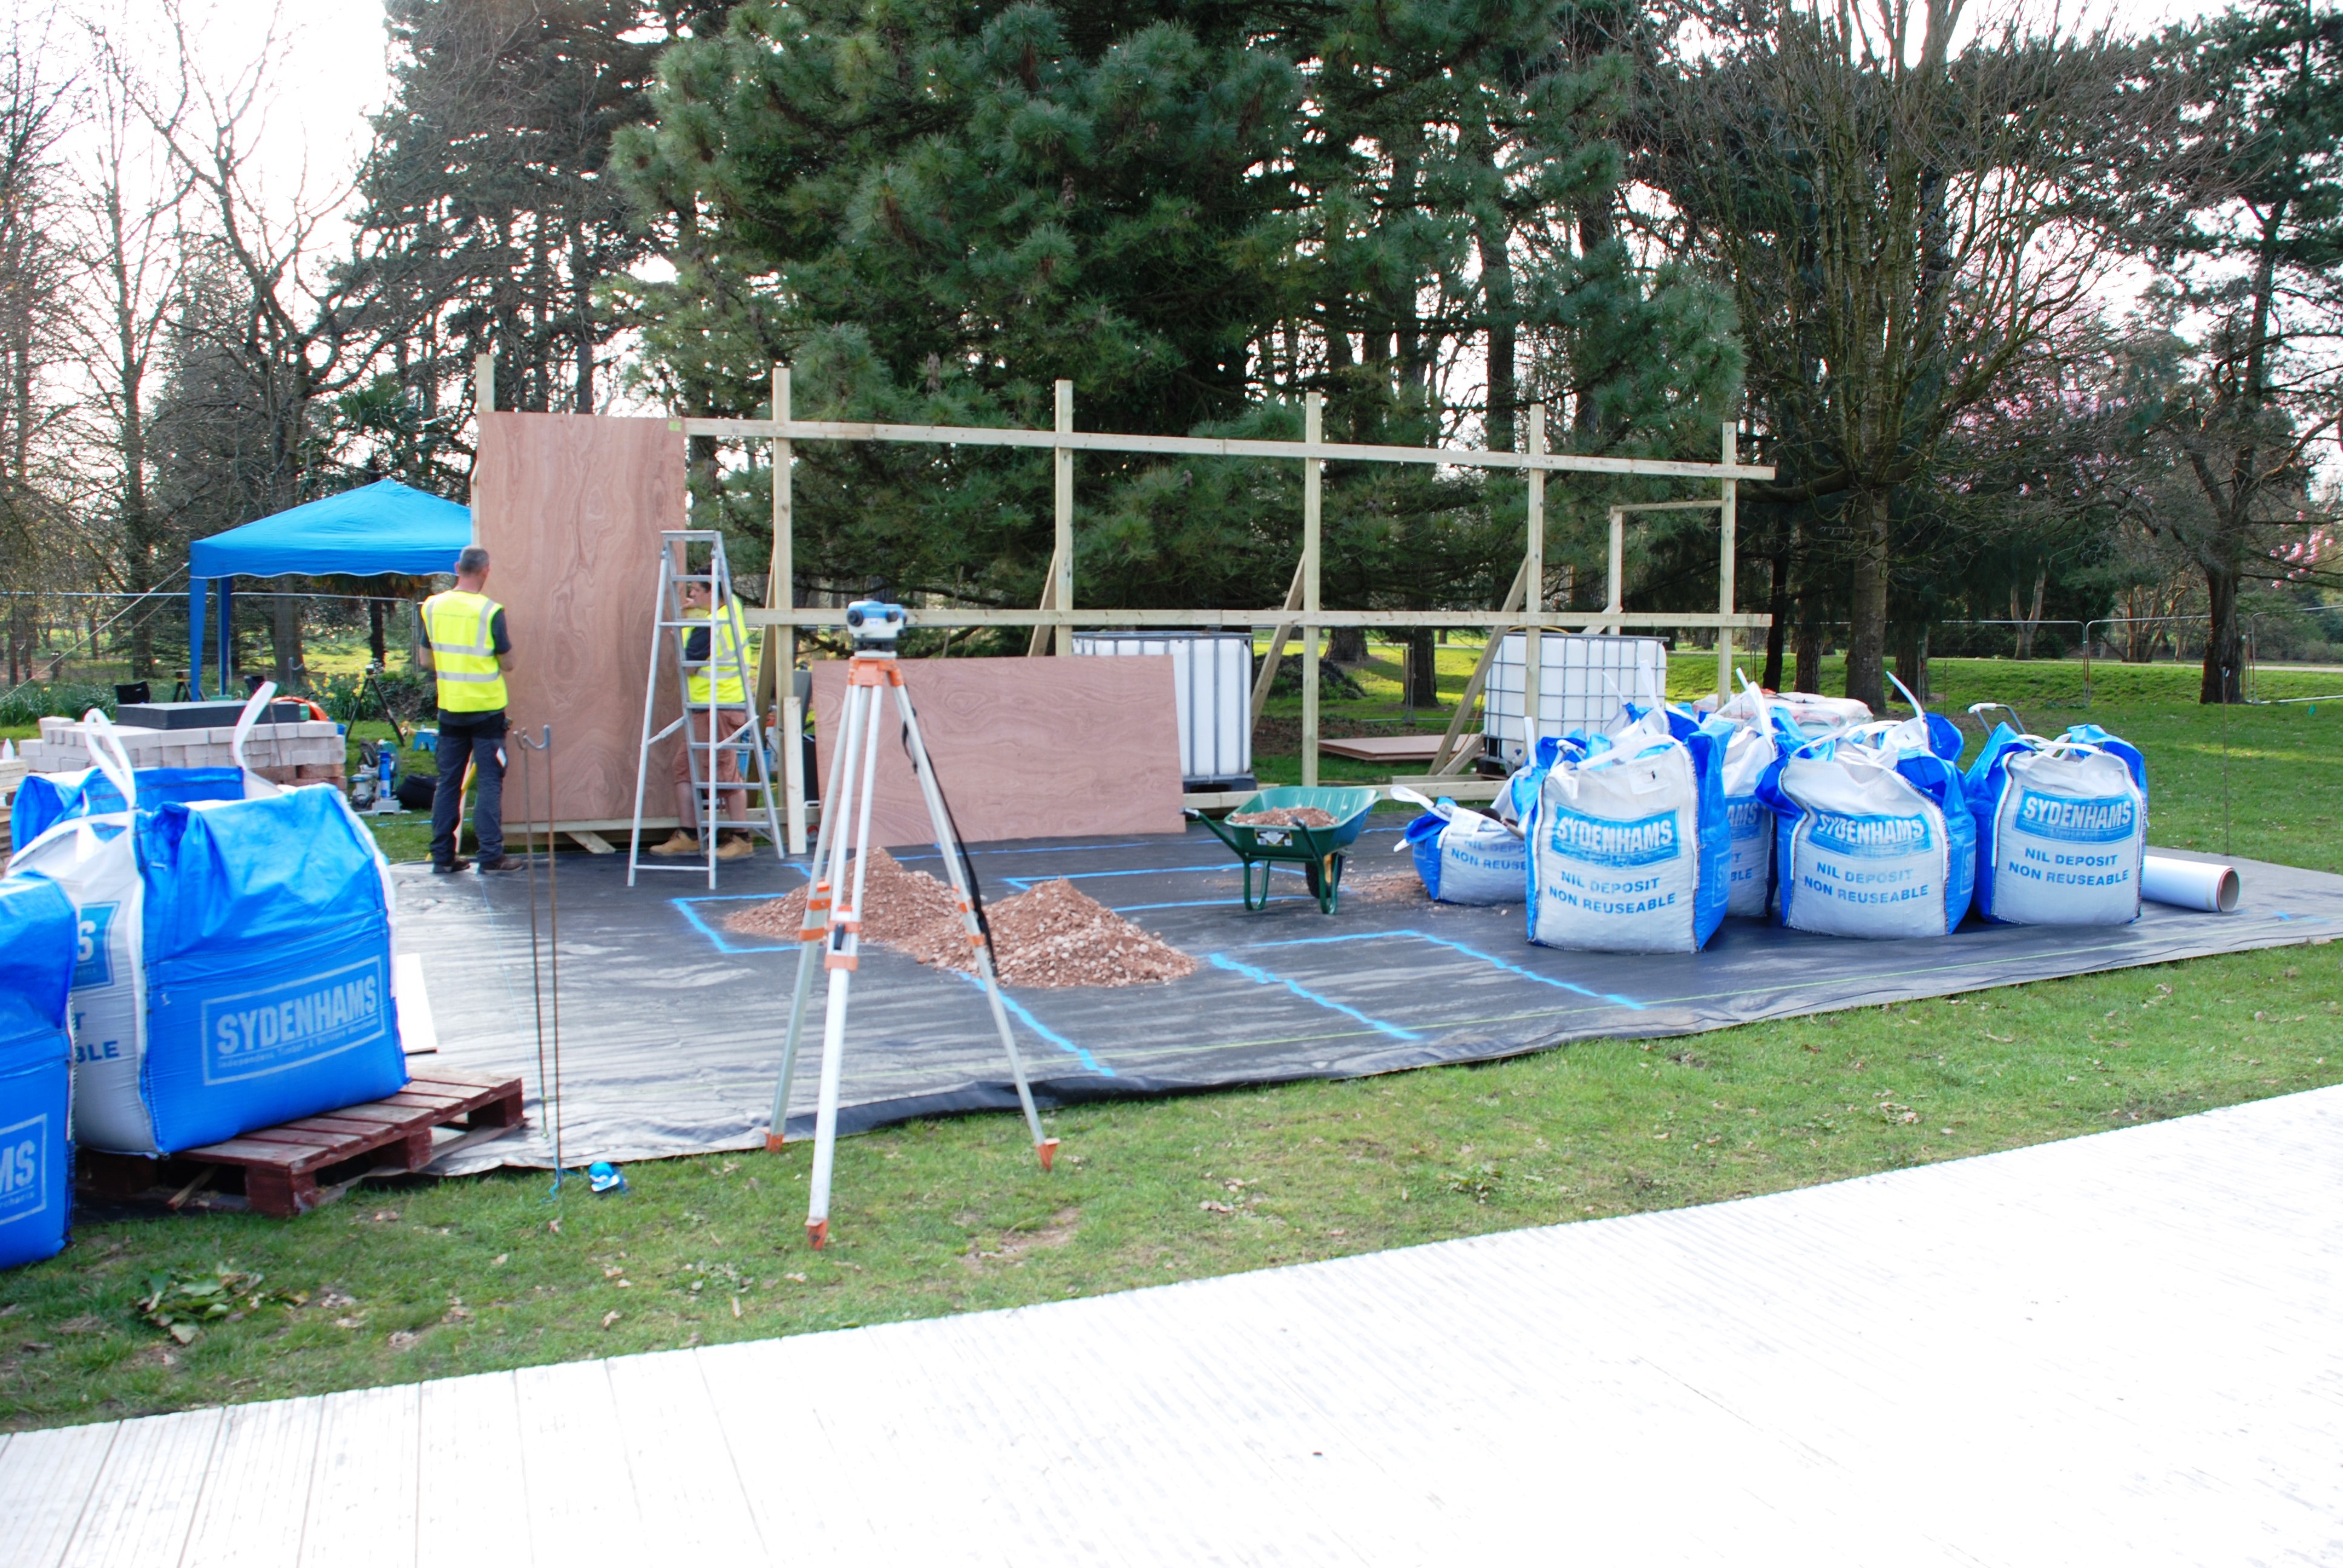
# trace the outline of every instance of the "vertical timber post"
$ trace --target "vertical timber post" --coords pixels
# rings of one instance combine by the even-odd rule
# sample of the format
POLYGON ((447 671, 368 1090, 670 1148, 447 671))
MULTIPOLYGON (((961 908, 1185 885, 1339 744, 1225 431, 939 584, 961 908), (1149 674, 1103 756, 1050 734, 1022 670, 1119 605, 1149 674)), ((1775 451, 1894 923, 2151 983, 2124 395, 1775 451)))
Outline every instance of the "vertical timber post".
MULTIPOLYGON (((773 674, 772 690, 779 715, 780 763, 783 776, 786 853, 805 853, 807 816, 801 738, 804 720, 793 684, 797 631, 793 623, 770 628, 762 662, 773 674)), ((789 609, 794 608, 792 441, 778 435, 772 444, 772 542, 766 600, 768 608, 789 609)), ((771 371, 771 416, 777 426, 786 426, 793 417, 789 367, 777 364, 771 371)))
MULTIPOLYGON (((1614 617, 1624 614, 1624 560, 1625 514, 1624 508, 1614 506, 1609 512, 1609 568, 1606 611, 1614 617)), ((1624 627, 1615 621, 1605 629, 1613 636, 1624 635, 1624 627)))
MULTIPOLYGON (((1721 481, 1719 615, 1730 618, 1735 612, 1735 597, 1737 507, 1737 482, 1729 477, 1721 481)), ((1719 626, 1717 638, 1717 689, 1719 708, 1731 699, 1734 655, 1733 628, 1728 624, 1719 626)), ((1736 422, 1729 420, 1723 423, 1721 441, 1722 460, 1728 467, 1737 464, 1736 422)))
MULTIPOLYGON (((1526 538, 1523 568, 1525 609, 1534 615, 1544 612, 1544 468, 1532 466, 1527 474, 1526 538)), ((1534 619, 1525 628, 1523 703, 1524 761, 1534 759, 1542 715, 1542 632, 1534 619)), ((1536 401, 1530 404, 1527 450, 1533 459, 1545 457, 1547 434, 1544 403, 1536 401)))
MULTIPOLYGON (((1070 447, 1054 447, 1055 578, 1053 596, 1057 610, 1067 611, 1072 608, 1073 562, 1072 517, 1073 498, 1073 454, 1070 447)), ((1060 379, 1055 382, 1055 432, 1064 436, 1073 431, 1073 388, 1071 380, 1060 379)), ((1071 655, 1071 624, 1060 623, 1053 642, 1058 656, 1071 655)))
MULTIPOLYGON (((1322 460, 1313 457, 1304 459, 1302 571, 1302 608, 1305 617, 1313 617, 1321 610, 1321 547, 1322 460)), ((1302 783, 1305 788, 1318 785, 1320 648, 1322 628, 1307 620, 1302 629, 1302 783)), ((1322 442, 1322 395, 1312 391, 1305 398, 1305 444, 1314 447, 1322 442)))

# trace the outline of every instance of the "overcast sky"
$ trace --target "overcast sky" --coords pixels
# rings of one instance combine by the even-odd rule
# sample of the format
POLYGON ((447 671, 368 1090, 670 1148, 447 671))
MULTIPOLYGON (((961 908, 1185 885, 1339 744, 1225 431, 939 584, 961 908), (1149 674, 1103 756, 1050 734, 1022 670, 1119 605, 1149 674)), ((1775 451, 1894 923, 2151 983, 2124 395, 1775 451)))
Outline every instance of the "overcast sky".
MULTIPOLYGON (((367 143, 367 115, 382 107, 389 93, 381 11, 367 0, 286 0, 277 24, 284 35, 270 72, 277 90, 261 153, 265 176, 272 192, 289 192, 305 173, 313 194, 348 181, 367 143)), ((270 7, 262 0, 189 0, 191 10, 205 19, 196 32, 199 53, 215 78, 228 78, 247 68, 259 53, 270 25, 270 7)), ((2098 0, 2087 7, 2090 17, 2113 16, 2127 30, 2146 30, 2211 9, 2208 0, 2098 0)), ((146 9, 143 0, 126 0, 135 13, 146 9)), ((2072 0, 2056 0, 2071 11, 2072 0)))

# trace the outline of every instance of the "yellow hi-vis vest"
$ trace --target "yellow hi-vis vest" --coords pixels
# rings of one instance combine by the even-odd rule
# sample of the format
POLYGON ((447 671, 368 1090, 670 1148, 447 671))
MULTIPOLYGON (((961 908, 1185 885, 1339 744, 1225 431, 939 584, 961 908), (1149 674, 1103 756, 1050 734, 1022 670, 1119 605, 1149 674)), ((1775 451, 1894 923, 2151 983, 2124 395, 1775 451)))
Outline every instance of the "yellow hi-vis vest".
MULTIPOLYGON (((710 703, 712 688, 718 706, 740 706, 747 700, 740 670, 754 671, 759 653, 759 640, 749 634, 738 601, 728 601, 723 618, 712 623, 707 663, 689 669, 688 679, 689 700, 695 705, 710 703)), ((699 614, 688 614, 687 619, 699 619, 699 614)), ((691 634, 688 629, 684 634, 687 641, 691 634)))
POLYGON ((437 707, 452 712, 487 712, 504 709, 508 702, 507 688, 493 649, 492 620, 500 607, 484 596, 452 589, 426 599, 420 610, 435 668, 437 707))

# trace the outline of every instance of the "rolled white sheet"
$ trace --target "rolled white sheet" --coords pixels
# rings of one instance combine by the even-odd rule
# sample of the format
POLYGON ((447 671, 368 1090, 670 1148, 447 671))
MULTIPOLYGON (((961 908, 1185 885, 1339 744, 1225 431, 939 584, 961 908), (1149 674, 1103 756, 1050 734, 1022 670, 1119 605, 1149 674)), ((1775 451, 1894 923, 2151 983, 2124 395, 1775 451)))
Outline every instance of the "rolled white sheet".
POLYGON ((2146 899, 2186 909, 2207 912, 2232 912, 2238 907, 2242 883, 2233 866, 2148 855, 2144 858, 2141 891, 2146 899))

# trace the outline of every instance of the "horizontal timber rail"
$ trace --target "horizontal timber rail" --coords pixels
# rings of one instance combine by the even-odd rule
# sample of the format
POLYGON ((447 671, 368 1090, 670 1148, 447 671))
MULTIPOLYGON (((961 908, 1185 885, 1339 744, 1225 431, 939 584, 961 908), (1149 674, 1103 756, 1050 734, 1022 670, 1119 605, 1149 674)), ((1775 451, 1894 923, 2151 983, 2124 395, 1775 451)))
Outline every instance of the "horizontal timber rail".
MULTIPOLYGON (((798 442, 894 443, 1019 448, 1052 454, 1053 544, 1037 608, 912 607, 916 622, 936 628, 1031 628, 1030 652, 1071 655, 1076 628, 1270 628, 1270 648, 1252 683, 1252 714, 1257 721, 1290 643, 1298 639, 1302 655, 1302 782, 1316 783, 1320 658, 1324 632, 1336 628, 1463 628, 1524 632, 1523 713, 1533 732, 1541 714, 1542 636, 1554 632, 1611 633, 1672 628, 1714 630, 1719 698, 1731 692, 1735 632, 1769 628, 1769 616, 1739 613, 1734 600, 1737 485, 1774 477, 1774 467, 1740 462, 1735 425, 1720 425, 1719 462, 1584 455, 1550 450, 1546 405, 1529 406, 1523 451, 1343 443, 1324 439, 1322 395, 1304 394, 1299 441, 1078 431, 1071 381, 1055 382, 1051 428, 1041 429, 799 419, 792 413, 790 369, 772 368, 770 418, 670 417, 669 428, 686 437, 772 444, 772 548, 765 608, 745 608, 748 622, 780 634, 763 638, 759 699, 784 706, 779 672, 795 667, 799 629, 844 625, 844 607, 789 607, 795 582, 792 472, 798 442), (1077 607, 1075 589, 1075 469, 1082 452, 1300 462, 1302 478, 1301 549, 1285 603, 1275 608, 1118 608, 1077 607), (1393 464, 1520 472, 1526 504, 1522 568, 1503 606, 1483 610, 1340 610, 1321 602, 1323 468, 1328 462, 1393 464), (1555 473, 1713 484, 1715 498, 1624 504, 1630 510, 1715 510, 1718 516, 1718 605, 1714 614, 1624 609, 1623 508, 1613 507, 1611 594, 1604 610, 1553 610, 1545 598, 1545 483, 1555 473)), ((1452 775, 1466 759, 1460 738, 1500 640, 1493 635, 1436 756, 1433 772, 1452 775)), ((804 849, 803 794, 792 777, 787 785, 789 847, 793 854, 804 849)))
POLYGON ((1528 453, 1462 448, 1419 448, 1383 445, 1182 437, 974 427, 940 427, 848 422, 692 417, 676 421, 686 435, 745 439, 880 441, 1226 457, 1431 464, 1441 466, 1715 480, 1761 480, 1774 477, 1773 467, 1553 453, 1528 453))
MULTIPOLYGON (((1767 629, 1772 617, 1763 613, 1667 612, 1524 612, 1394 610, 1307 612, 1279 608, 1250 610, 1088 608, 1057 609, 927 608, 909 606, 912 625, 938 628, 999 626, 1214 628, 1248 628, 1283 625, 1297 628, 1522 628, 1595 631, 1617 628, 1767 629)), ((827 627, 846 625, 846 608, 842 607, 787 608, 743 608, 743 619, 750 626, 827 627)))

